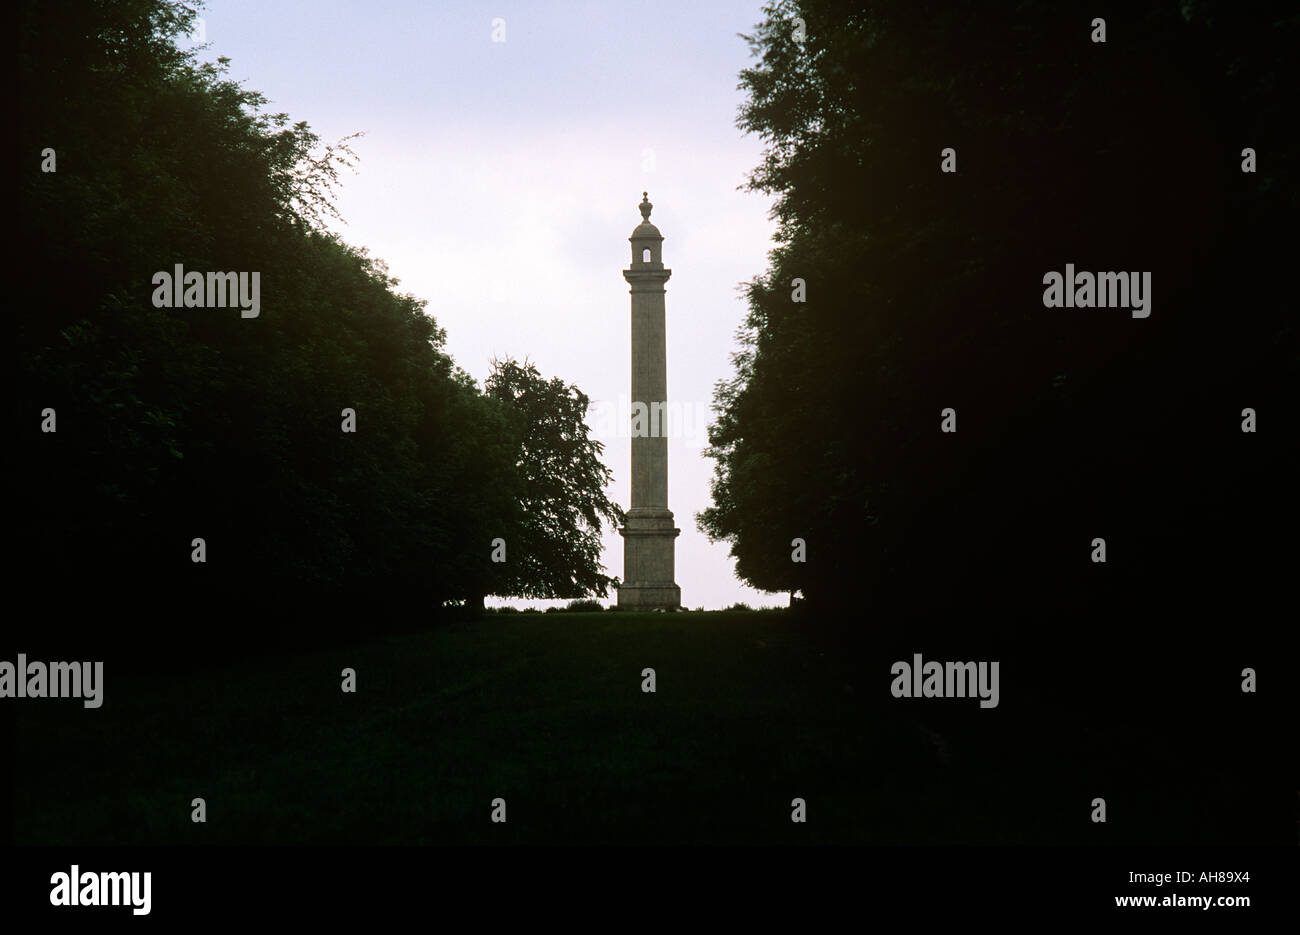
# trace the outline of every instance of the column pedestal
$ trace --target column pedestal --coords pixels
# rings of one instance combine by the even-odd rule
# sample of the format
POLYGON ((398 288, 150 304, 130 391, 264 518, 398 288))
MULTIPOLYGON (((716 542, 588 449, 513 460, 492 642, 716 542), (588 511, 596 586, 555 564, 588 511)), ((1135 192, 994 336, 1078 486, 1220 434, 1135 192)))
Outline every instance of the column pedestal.
POLYGON ((626 524, 619 530, 625 541, 625 582, 618 588, 618 608, 634 610, 676 610, 681 606, 680 587, 674 582, 675 554, 675 539, 681 531, 675 527, 672 512, 666 509, 633 508, 626 513, 626 524))

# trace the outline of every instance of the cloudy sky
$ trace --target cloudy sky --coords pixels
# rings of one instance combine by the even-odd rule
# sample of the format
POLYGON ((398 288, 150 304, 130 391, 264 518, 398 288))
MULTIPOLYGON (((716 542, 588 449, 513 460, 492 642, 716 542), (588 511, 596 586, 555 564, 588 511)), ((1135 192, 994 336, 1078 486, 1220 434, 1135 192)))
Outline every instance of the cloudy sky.
MULTIPOLYGON (((482 381, 494 356, 528 357, 543 373, 577 385, 598 404, 589 420, 615 476, 610 496, 626 507, 629 497, 629 441, 625 415, 629 390, 629 295, 620 271, 630 263, 629 235, 640 219, 636 206, 644 189, 655 206, 652 219, 664 235, 663 262, 674 271, 666 295, 669 404, 676 423, 669 453, 669 505, 678 521, 677 578, 684 606, 718 608, 742 600, 756 606, 787 601, 740 585, 725 544, 711 544, 696 527, 695 514, 708 505, 712 461, 702 456, 714 384, 732 373, 729 359, 745 309, 737 286, 765 270, 773 229, 769 197, 737 190, 761 159, 761 141, 736 129, 739 71, 753 62, 741 37, 762 19, 759 0, 542 2, 208 0, 201 14, 206 59, 231 58, 230 77, 270 98, 269 110, 307 121, 325 143, 363 130, 354 146, 358 174, 343 172, 337 205, 347 224, 334 225, 347 241, 384 260, 403 290, 427 300, 457 364, 482 381)), ((622 541, 612 532, 605 539, 604 563, 613 575, 623 576, 622 541)))

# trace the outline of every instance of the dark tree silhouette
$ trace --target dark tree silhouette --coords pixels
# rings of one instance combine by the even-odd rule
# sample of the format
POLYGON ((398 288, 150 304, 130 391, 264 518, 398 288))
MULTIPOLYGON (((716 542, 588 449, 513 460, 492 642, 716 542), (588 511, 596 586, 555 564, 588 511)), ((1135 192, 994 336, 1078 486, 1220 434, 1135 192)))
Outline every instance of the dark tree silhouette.
POLYGON ((1134 2, 1107 9, 1076 2, 783 2, 748 37, 757 62, 740 76, 748 95, 738 125, 764 139, 768 155, 751 176, 750 189, 776 194, 777 241, 768 270, 748 284, 749 312, 732 378, 718 385, 710 455, 717 460, 712 506, 698 517, 704 532, 730 542, 741 579, 766 590, 803 589, 810 599, 916 612, 986 607, 1032 615, 1049 606, 1239 608, 1241 582, 1268 589, 1285 578, 1285 559, 1268 518, 1295 514, 1290 485, 1296 343, 1286 270, 1297 201, 1293 97, 1300 19, 1265 4, 1134 2), (1152 317, 1134 321, 1125 310, 1044 308, 1042 276, 1070 262, 1080 269, 1152 271, 1152 317), (1097 581, 1086 552, 1093 536, 1108 536, 1126 555, 1097 581), (1267 434, 1242 434, 1241 409, 1266 407, 1275 423, 1267 434), (1245 145, 1261 153, 1257 175, 1239 169, 1245 145), (1089 40, 1095 16, 1107 17, 1108 43, 1089 40), (790 562, 793 537, 807 539, 808 562, 790 562), (958 432, 940 433, 941 410, 957 410, 958 432), (957 173, 941 173, 941 151, 955 149, 957 173), (806 281, 806 303, 791 301, 795 278, 806 281))
POLYGON ((445 336, 419 299, 402 293, 382 263, 323 230, 339 169, 353 164, 348 139, 324 147, 306 124, 264 110, 265 98, 226 78, 226 61, 204 65, 177 45, 194 24, 196 7, 162 0, 72 0, 63 5, 23 2, 17 13, 20 83, 17 152, 22 153, 15 291, 9 322, 17 359, 17 391, 10 396, 19 501, 10 532, 24 546, 10 572, 47 599, 64 635, 82 629, 88 641, 169 651, 190 641, 243 653, 251 642, 372 631, 396 618, 425 622, 430 610, 486 585, 487 543, 504 528, 519 532, 515 556, 537 555, 511 587, 574 596, 602 590, 609 580, 595 573, 591 536, 576 529, 609 505, 583 485, 602 482, 594 447, 571 434, 569 421, 580 401, 513 369, 497 377, 493 396, 485 395, 445 352, 445 336), (230 308, 155 308, 151 277, 178 264, 191 271, 259 271, 261 315, 247 320, 230 308), (565 470, 567 503, 550 507, 528 484, 550 484, 552 470, 565 470), (190 561, 192 539, 206 540, 207 563, 190 561), (57 432, 39 431, 45 409, 57 412, 57 432), (125 618, 118 628, 101 625, 104 607, 125 618), (41 171, 45 149, 55 150, 57 172, 41 171), (343 432, 343 409, 355 411, 356 432, 343 432), (526 412, 498 400, 515 389, 526 412))

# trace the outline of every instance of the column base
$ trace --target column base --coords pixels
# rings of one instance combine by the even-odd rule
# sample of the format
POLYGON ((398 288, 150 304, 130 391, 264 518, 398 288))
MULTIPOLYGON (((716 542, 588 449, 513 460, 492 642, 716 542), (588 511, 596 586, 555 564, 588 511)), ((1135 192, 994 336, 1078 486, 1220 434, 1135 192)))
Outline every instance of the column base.
POLYGON ((622 584, 618 589, 617 608, 628 610, 679 610, 681 605, 680 587, 673 583, 657 584, 632 582, 622 584))
POLYGON ((680 587, 674 582, 675 574, 674 541, 681 531, 674 524, 673 514, 668 509, 639 507, 627 511, 625 525, 618 530, 624 538, 626 582, 619 587, 617 607, 630 610, 675 610, 681 607, 680 587))

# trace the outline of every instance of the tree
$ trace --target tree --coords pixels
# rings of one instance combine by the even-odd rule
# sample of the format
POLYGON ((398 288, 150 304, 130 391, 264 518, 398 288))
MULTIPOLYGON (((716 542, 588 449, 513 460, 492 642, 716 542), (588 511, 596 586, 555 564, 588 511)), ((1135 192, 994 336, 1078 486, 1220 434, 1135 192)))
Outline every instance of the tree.
POLYGON ((199 64, 177 42, 194 25, 195 6, 163 0, 71 0, 58 8, 25 0, 18 11, 20 211, 11 327, 19 377, 11 402, 16 435, 16 487, 24 492, 12 518, 12 535, 25 546, 10 571, 36 593, 49 594, 51 615, 113 646, 176 652, 191 638, 207 652, 273 638, 309 639, 327 629, 374 630, 463 594, 481 539, 504 510, 514 466, 503 414, 445 354, 445 335, 417 297, 402 293, 382 262, 321 229, 340 167, 351 164, 347 140, 320 153, 308 124, 264 111, 265 98, 227 78, 227 63, 199 64), (261 313, 252 320, 229 308, 155 308, 151 277, 178 264, 188 271, 261 271, 261 313), (27 431, 46 408, 57 411, 57 432, 27 431), (207 564, 189 561, 194 537, 207 540, 207 564), (105 605, 126 621, 109 632, 100 621, 105 605), (57 153, 57 172, 40 171, 45 146, 57 153), (356 432, 344 431, 343 409, 355 412, 356 432))
MULTIPOLYGON (((760 589, 801 588, 811 601, 847 601, 912 612, 961 610, 986 597, 1008 612, 1034 613, 1055 603, 1160 601, 1198 559, 1194 543, 1212 527, 1216 541, 1254 542, 1233 567, 1277 567, 1240 491, 1280 491, 1294 460, 1263 440, 1248 462, 1220 435, 1189 457, 1184 442, 1229 421, 1228 399, 1259 398, 1280 406, 1296 369, 1294 330, 1283 310, 1287 211, 1295 211, 1297 148, 1286 111, 1296 75, 1294 43, 1300 18, 1253 3, 1131 3, 1109 17, 1110 47, 1091 43, 1087 5, 1036 0, 1002 7, 974 2, 780 0, 748 39, 758 61, 740 76, 748 97, 737 123, 768 146, 748 188, 776 195, 777 234, 769 269, 748 284, 749 311, 732 377, 717 386, 709 453, 716 461, 712 506, 698 517, 702 531, 730 544, 740 577, 760 589), (1070 262, 1084 269, 1151 270, 1159 304, 1150 321, 1133 322, 1121 311, 1044 309, 1041 276, 1070 262), (1087 585, 1071 531, 1102 524, 1143 556, 1141 573, 1114 571, 1106 591, 1087 585), (1265 138, 1275 163, 1267 179, 1239 172, 1241 141, 1265 138), (789 562, 793 537, 808 540, 808 563, 789 562), (940 413, 957 409, 958 433, 940 432, 940 413), (957 150, 957 174, 939 171, 946 147, 957 150), (792 302, 793 279, 807 282, 807 302, 792 302), (1234 313, 1249 282, 1249 313, 1234 313)), ((1232 602, 1227 574, 1217 578, 1215 601, 1232 602)))
POLYGON ((503 531, 507 561, 496 565, 490 593, 507 596, 572 600, 594 594, 604 597, 616 579, 605 575, 600 560, 602 519, 621 525, 624 512, 604 494, 613 474, 601 461, 604 444, 590 437, 585 419, 590 399, 577 388, 557 378, 544 379, 534 364, 493 359, 491 374, 485 384, 485 395, 503 405, 512 431, 517 475, 514 482, 515 508, 509 528, 503 531))

